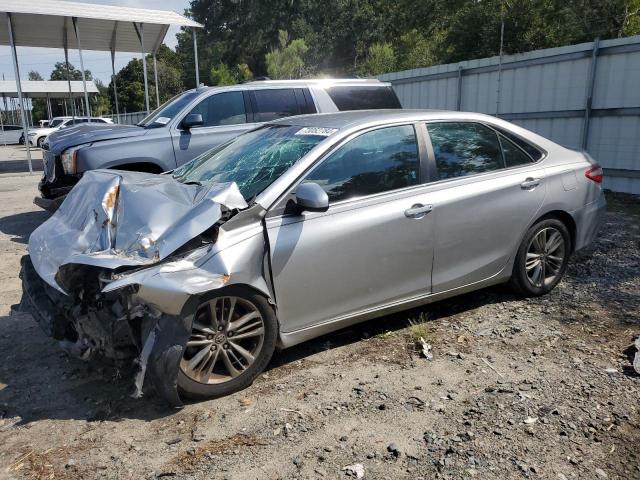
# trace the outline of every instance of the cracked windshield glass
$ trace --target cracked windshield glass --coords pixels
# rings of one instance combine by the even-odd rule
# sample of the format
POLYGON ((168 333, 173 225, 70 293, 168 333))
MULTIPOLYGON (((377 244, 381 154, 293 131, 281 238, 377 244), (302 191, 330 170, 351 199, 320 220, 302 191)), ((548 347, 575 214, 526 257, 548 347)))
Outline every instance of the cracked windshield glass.
POLYGON ((261 192, 314 147, 337 130, 333 129, 294 126, 268 126, 240 136, 225 146, 211 150, 174 171, 173 178, 184 183, 209 184, 213 183, 236 182, 243 196, 248 202, 261 192))

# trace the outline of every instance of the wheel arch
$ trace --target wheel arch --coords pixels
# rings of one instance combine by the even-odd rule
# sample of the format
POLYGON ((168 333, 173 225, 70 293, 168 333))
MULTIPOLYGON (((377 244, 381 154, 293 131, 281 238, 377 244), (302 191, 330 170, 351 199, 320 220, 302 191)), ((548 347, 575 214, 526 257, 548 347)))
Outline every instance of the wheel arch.
POLYGON ((556 219, 562 222, 568 230, 570 235, 571 247, 570 251, 573 253, 575 247, 577 232, 577 225, 575 220, 570 213, 563 210, 551 210, 538 217, 531 223, 530 227, 537 224, 541 221, 552 218, 556 219))

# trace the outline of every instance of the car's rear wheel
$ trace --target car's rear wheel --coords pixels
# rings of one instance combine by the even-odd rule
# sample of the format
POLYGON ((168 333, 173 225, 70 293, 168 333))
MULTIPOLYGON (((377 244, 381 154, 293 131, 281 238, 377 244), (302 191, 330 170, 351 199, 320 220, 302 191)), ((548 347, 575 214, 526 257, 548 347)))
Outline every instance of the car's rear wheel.
POLYGON ((538 296, 550 292, 560 281, 566 270, 571 250, 571 238, 565 225, 559 220, 555 218, 547 218, 537 223, 528 230, 520 246, 516 256, 511 282, 512 286, 520 293, 529 296, 538 296))
POLYGON ((263 296, 248 288, 233 286, 204 298, 196 310, 191 334, 180 362, 178 384, 181 394, 194 399, 214 398, 227 395, 247 387, 267 365, 275 349, 277 334, 277 322, 274 310, 263 296))

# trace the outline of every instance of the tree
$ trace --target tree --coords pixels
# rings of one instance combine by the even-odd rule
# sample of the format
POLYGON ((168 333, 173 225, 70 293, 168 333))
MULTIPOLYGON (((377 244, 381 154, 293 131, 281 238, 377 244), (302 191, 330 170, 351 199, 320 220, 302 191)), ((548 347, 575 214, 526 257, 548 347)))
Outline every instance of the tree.
MULTIPOLYGON (((50 80, 67 80, 67 70, 65 62, 56 62, 50 76, 50 80)), ((82 74, 81 70, 77 69, 71 64, 69 64, 69 80, 82 80, 82 74)), ((85 70, 85 76, 87 81, 92 80, 92 75, 89 70, 85 70)))
POLYGON ((266 54, 265 59, 267 74, 271 79, 286 79, 299 78, 303 77, 305 64, 303 58, 308 49, 303 39, 296 39, 289 42, 289 37, 288 32, 284 30, 279 30, 279 47, 266 54))
MULTIPOLYGON (((509 54, 531 50, 590 41, 597 37, 605 39, 640 33, 640 0, 336 0, 329 2, 314 0, 269 0, 191 0, 188 15, 205 26, 198 34, 200 70, 206 74, 223 63, 228 67, 244 63, 257 75, 268 74, 267 55, 274 44, 280 51, 280 30, 289 31, 290 38, 302 40, 307 48, 304 54, 304 73, 325 73, 338 76, 364 72, 370 74, 372 60, 390 59, 388 48, 383 49, 380 45, 389 44, 395 53, 395 68, 406 69, 496 55, 499 53, 501 13, 504 6, 505 34, 504 51, 509 54)), ((194 85, 192 38, 189 29, 179 33, 177 53, 182 59, 184 85, 194 85)))
POLYGON ((361 68, 361 73, 371 76, 374 76, 389 72, 396 70, 397 62, 396 55, 392 46, 390 43, 375 43, 369 48, 366 60, 361 68))
POLYGON ((212 67, 210 73, 210 79, 211 85, 216 86, 216 85, 220 86, 236 84, 237 80, 229 68, 225 64, 221 63, 216 66, 217 67, 212 67))
MULTIPOLYGON (((146 107, 144 91, 143 64, 142 59, 133 59, 116 74, 116 79, 118 94, 118 101, 120 112, 127 112, 144 111, 146 107)), ((157 62, 159 97, 160 105, 184 90, 180 69, 181 62, 178 56, 170 49, 162 44, 156 56, 157 62)), ((147 55, 147 67, 148 89, 150 104, 150 108, 157 108, 155 90, 156 86, 153 69, 153 56, 147 55)), ((110 100, 111 111, 115 112, 115 99, 112 80, 109 85, 107 94, 110 100)))
MULTIPOLYGON (((48 119, 48 113, 45 99, 35 98, 31 100, 32 111, 31 109, 32 118, 34 123, 44 119, 48 119)), ((40 81, 44 80, 42 76, 39 72, 31 70, 28 74, 28 80, 33 81, 40 81)))

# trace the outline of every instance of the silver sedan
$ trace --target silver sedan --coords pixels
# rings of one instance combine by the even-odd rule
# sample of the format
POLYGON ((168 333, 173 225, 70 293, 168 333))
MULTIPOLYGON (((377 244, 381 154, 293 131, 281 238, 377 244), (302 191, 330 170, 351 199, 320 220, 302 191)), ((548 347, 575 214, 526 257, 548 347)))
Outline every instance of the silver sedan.
POLYGON ((571 254, 587 246, 596 235, 605 208, 601 169, 588 155, 565 148, 520 127, 490 116, 455 111, 393 111, 352 112, 294 117, 262 126, 206 153, 167 175, 105 170, 87 172, 56 213, 32 234, 22 273, 25 296, 23 303, 46 330, 83 359, 97 353, 118 359, 138 357, 137 393, 141 394, 146 376, 172 405, 180 405, 183 397, 197 398, 219 397, 246 387, 267 366, 276 347, 285 348, 355 323, 495 284, 508 283, 521 295, 536 296, 549 292, 561 280, 571 254))

